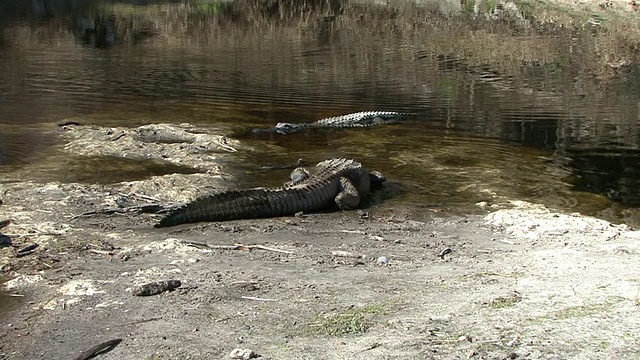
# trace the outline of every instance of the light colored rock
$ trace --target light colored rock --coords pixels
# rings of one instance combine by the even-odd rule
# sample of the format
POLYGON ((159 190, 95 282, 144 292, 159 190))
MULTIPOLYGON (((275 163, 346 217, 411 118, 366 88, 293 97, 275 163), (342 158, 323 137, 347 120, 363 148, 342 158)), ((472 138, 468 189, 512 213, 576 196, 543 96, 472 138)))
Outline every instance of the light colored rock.
POLYGON ((249 349, 243 349, 237 348, 233 350, 232 350, 229 356, 232 359, 237 359, 246 360, 256 358, 259 356, 256 353, 249 349))

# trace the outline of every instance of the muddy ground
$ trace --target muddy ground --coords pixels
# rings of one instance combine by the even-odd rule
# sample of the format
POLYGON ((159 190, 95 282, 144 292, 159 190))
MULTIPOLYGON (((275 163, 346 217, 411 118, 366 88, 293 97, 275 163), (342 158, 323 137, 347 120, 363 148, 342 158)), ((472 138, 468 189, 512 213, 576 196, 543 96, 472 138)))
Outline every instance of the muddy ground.
POLYGON ((67 151, 141 159, 156 158, 169 163, 210 170, 206 173, 168 175, 112 185, 18 182, 3 185, 0 219, 12 219, 12 223, 3 228, 2 267, 9 278, 0 325, 0 359, 69 359, 106 340, 123 339, 110 351, 97 356, 101 359, 228 359, 233 349, 248 349, 261 359, 631 359, 640 358, 640 232, 589 217, 553 212, 540 205, 514 201, 508 206, 487 209, 487 215, 450 218, 434 218, 423 209, 391 208, 380 202, 362 211, 322 213, 296 217, 194 224, 162 229, 152 228, 159 215, 134 212, 91 213, 97 210, 134 208, 139 205, 178 202, 224 187, 230 180, 216 164, 229 152, 246 151, 240 143, 186 125, 128 129, 68 125, 55 130, 65 141, 67 151), (180 279, 180 288, 149 297, 133 296, 132 289, 143 282, 180 279), (39 247, 18 258, 17 250, 35 242, 39 247))

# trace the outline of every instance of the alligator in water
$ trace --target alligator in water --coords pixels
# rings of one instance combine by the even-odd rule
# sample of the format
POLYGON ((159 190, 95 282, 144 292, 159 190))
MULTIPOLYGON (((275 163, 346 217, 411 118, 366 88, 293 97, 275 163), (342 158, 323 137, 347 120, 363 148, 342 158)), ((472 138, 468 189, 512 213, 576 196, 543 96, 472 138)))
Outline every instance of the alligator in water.
POLYGON ((346 210, 358 207, 362 200, 369 193, 371 184, 385 181, 383 175, 377 172, 368 172, 360 163, 350 159, 335 158, 320 162, 312 169, 297 168, 291 174, 291 180, 279 188, 259 188, 244 190, 227 191, 200 198, 177 209, 165 216, 155 227, 165 227, 204 221, 221 221, 241 219, 273 217, 293 215, 299 212, 311 212, 329 208, 337 205, 338 209, 346 210))
POLYGON ((410 114, 406 113, 387 111, 366 111, 326 118, 309 123, 286 123, 280 122, 274 128, 266 129, 255 129, 253 133, 273 132, 281 134, 288 134, 311 128, 356 128, 369 127, 377 125, 390 124, 395 124, 407 118, 410 114))

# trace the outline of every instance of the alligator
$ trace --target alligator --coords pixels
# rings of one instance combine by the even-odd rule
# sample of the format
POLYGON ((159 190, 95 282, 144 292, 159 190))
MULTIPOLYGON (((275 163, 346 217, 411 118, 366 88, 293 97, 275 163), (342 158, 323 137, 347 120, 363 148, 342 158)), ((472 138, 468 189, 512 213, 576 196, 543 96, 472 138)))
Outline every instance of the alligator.
POLYGON ((387 124, 395 124, 407 118, 412 114, 407 113, 387 111, 363 111, 349 114, 326 118, 309 123, 290 123, 278 122, 274 128, 266 129, 254 129, 253 133, 273 132, 281 134, 288 134, 311 128, 359 128, 387 124))
POLYGON ((352 159, 335 158, 321 161, 313 169, 297 168, 291 173, 291 180, 278 188, 258 188, 243 190, 232 190, 205 196, 172 211, 158 222, 154 227, 167 227, 188 223, 285 216, 303 212, 313 212, 337 206, 339 209, 346 210, 358 207, 363 199, 369 193, 372 183, 379 183, 385 180, 384 176, 377 172, 369 172, 358 162, 352 159))

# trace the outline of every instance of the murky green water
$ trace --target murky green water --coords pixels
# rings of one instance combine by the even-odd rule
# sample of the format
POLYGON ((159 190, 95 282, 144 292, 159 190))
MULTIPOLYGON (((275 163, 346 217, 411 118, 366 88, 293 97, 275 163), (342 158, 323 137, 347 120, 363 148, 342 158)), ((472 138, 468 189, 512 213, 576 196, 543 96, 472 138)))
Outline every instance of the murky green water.
POLYGON ((640 135, 637 83, 640 72, 632 60, 623 67, 611 66, 621 55, 601 44, 608 40, 583 27, 572 30, 519 26, 506 22, 471 21, 468 16, 441 18, 413 9, 373 6, 327 1, 302 9, 263 9, 208 2, 130 6, 123 3, 37 1, 0 10, 0 174, 5 182, 23 180, 105 182, 127 181, 159 174, 190 171, 162 165, 109 159, 79 159, 59 151, 60 139, 52 135, 58 122, 69 117, 102 126, 135 126, 152 122, 192 123, 224 129, 255 147, 259 151, 237 153, 230 163, 242 186, 275 185, 283 182, 289 170, 263 171, 260 165, 288 164, 302 158, 312 163, 330 157, 348 155, 385 174, 389 180, 383 205, 388 212, 401 205, 426 213, 440 208, 445 214, 478 211, 477 201, 502 202, 511 199, 529 200, 568 210, 575 210, 630 224, 640 224, 637 207, 640 202, 638 168, 640 135), (279 121, 302 122, 362 110, 411 111, 418 115, 404 124, 363 130, 319 131, 285 135, 250 135, 251 128, 272 126, 279 121))

